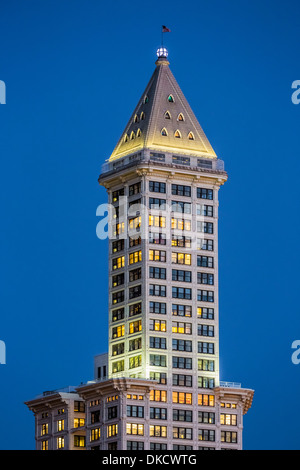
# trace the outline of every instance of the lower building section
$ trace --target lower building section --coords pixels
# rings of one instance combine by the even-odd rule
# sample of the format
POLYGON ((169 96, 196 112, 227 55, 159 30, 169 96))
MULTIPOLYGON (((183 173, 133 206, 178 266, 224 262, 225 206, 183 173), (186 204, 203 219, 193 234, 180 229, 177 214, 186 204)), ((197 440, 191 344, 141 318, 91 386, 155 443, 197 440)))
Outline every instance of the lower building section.
POLYGON ((134 378, 113 378, 106 380, 95 380, 70 390, 46 392, 25 404, 35 413, 36 429, 36 450, 72 449, 91 450, 210 450, 242 450, 243 416, 251 406, 254 390, 241 388, 235 384, 227 383, 211 390, 199 389, 196 397, 193 389, 173 387, 171 391, 154 381, 134 378))

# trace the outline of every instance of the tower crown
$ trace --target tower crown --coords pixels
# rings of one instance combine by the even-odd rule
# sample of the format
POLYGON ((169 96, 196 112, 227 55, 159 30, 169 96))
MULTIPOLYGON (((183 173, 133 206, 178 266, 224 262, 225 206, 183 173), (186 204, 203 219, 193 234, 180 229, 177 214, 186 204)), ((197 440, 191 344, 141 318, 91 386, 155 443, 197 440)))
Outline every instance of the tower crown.
POLYGON ((217 157, 204 132, 169 67, 168 52, 166 48, 160 47, 157 51, 156 67, 149 82, 144 91, 125 128, 123 133, 109 159, 111 161, 121 158, 129 154, 146 148, 152 151, 177 152, 184 154, 216 159, 217 157))

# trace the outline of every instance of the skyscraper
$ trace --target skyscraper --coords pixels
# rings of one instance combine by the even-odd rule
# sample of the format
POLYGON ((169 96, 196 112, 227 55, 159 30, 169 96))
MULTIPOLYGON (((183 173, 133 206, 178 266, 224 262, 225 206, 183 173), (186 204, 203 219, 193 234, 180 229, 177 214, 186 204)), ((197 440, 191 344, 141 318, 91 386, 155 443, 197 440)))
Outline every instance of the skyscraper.
MULTIPOLYGON (((101 358, 94 380, 77 388, 76 393, 86 404, 86 448, 127 450, 146 449, 242 449, 243 416, 252 404, 253 391, 231 382, 220 382, 219 355, 218 233, 219 204, 218 199, 219 188, 228 180, 223 161, 218 158, 169 68, 168 53, 165 48, 159 48, 155 70, 108 161, 103 165, 99 183, 107 189, 109 206, 109 308, 108 355, 101 358)), ((49 394, 42 401, 26 403, 41 412, 49 394)))

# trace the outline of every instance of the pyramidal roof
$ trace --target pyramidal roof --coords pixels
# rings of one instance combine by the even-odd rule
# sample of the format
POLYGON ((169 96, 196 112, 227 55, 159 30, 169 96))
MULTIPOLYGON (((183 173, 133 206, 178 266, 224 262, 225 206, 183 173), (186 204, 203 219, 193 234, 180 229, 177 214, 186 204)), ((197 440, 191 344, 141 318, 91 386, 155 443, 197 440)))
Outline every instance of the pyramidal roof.
POLYGON ((111 161, 125 156, 131 153, 147 148, 154 152, 166 152, 200 156, 210 158, 217 158, 215 153, 169 67, 166 48, 163 53, 157 58, 156 67, 149 82, 136 107, 122 135, 109 159, 111 161))

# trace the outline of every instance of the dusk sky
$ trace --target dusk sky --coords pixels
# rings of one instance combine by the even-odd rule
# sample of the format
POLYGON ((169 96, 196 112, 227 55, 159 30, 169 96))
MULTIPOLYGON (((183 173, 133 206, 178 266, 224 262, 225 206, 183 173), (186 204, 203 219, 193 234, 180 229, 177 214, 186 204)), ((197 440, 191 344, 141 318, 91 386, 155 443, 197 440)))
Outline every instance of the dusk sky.
POLYGON ((300 366, 292 362, 292 342, 300 339, 299 285, 300 191, 298 179, 300 168, 300 105, 292 102, 292 83, 299 78, 300 0, 202 0, 120 1, 13 0, 8 2, 1 1, 0 28, 0 79, 6 83, 6 104, 0 106, 1 204, 1 302, 0 339, 6 343, 6 364, 0 364, 0 449, 34 449, 34 416, 23 403, 44 391, 78 384, 93 379, 93 358, 108 348, 108 243, 96 237, 96 208, 107 200, 106 190, 97 184, 101 166, 110 155, 153 72, 163 24, 172 30, 163 37, 169 52, 170 67, 216 153, 225 163, 229 181, 220 189, 219 226, 220 343, 221 380, 239 382, 245 387, 255 390, 253 405, 244 419, 244 449, 300 449, 300 366))

